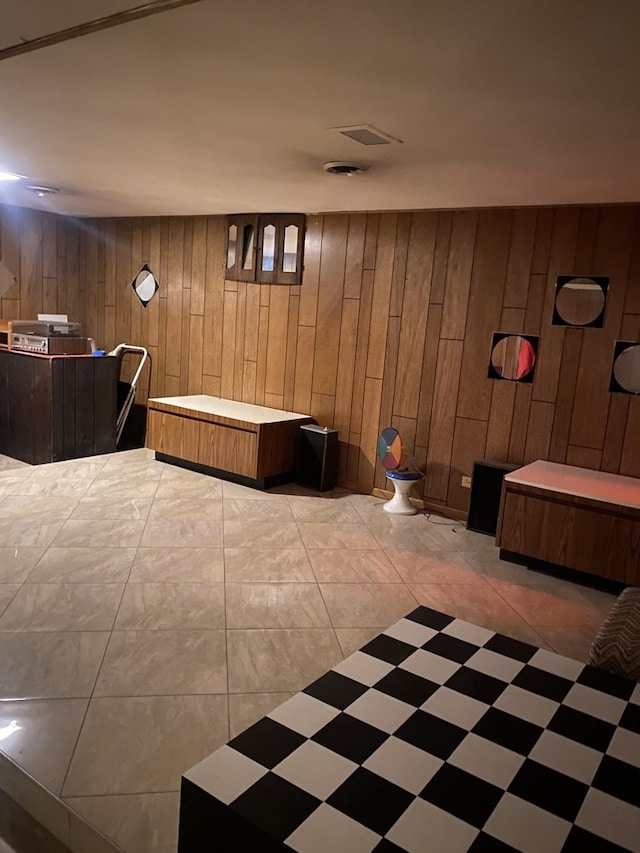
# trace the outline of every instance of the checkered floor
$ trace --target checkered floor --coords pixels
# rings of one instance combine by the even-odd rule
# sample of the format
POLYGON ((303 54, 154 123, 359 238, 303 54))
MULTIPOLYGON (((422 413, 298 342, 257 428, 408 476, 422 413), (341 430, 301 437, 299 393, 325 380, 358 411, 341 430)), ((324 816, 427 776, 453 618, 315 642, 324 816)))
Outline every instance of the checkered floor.
POLYGON ((385 851, 514 851, 602 853, 617 850, 640 851, 640 685, 429 609, 420 607, 188 772, 183 780, 179 853, 197 853, 209 849, 263 853, 291 849, 307 853, 385 851))

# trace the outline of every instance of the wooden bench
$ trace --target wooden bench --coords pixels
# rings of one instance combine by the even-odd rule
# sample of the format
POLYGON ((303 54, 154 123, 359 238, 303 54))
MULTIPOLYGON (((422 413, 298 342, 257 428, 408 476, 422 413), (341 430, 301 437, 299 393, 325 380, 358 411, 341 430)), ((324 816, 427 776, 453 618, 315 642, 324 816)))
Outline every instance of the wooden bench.
POLYGON ((295 475, 297 439, 300 425, 312 422, 311 416, 205 395, 194 395, 148 399, 147 446, 155 450, 157 459, 263 489, 291 481, 295 475))

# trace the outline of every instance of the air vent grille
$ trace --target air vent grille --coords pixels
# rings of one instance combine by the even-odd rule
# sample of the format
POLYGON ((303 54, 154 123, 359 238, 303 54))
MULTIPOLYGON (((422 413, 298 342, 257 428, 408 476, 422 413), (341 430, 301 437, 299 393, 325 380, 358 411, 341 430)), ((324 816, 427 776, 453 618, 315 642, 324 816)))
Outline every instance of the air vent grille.
POLYGON ((401 141, 372 126, 367 124, 332 128, 342 135, 352 139, 360 144, 368 146, 375 145, 389 144, 393 142, 400 143, 401 141))

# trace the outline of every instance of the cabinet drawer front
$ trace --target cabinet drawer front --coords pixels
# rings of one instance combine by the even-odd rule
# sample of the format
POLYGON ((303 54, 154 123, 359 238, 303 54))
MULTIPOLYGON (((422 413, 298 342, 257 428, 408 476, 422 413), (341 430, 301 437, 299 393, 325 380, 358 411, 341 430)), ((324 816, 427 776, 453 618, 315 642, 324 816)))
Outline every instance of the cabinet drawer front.
POLYGON ((198 462, 204 465, 247 477, 256 478, 257 460, 257 437, 256 433, 208 423, 199 422, 199 439, 198 462))
POLYGON ((147 446, 159 453, 193 462, 198 462, 199 427, 200 425, 198 421, 160 412, 148 410, 148 421, 147 446))
POLYGON ((499 544, 501 549, 603 577, 630 583, 637 582, 640 551, 640 522, 601 511, 525 495, 506 492, 499 544))

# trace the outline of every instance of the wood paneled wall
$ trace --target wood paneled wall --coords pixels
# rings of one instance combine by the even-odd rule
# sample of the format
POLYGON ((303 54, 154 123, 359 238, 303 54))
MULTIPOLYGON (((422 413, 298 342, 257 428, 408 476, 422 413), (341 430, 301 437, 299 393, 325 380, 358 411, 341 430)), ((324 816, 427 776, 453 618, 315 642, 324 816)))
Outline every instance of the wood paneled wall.
POLYGON ((0 259, 17 281, 0 298, 0 316, 4 319, 35 319, 38 313, 68 313, 70 319, 82 321, 84 314, 85 279, 80 276, 80 233, 75 220, 37 211, 0 205, 0 259))
MULTIPOLYGON (((431 504, 465 511, 470 491, 461 487, 461 476, 471 474, 474 459, 486 458, 521 463, 541 458, 640 477, 640 399, 607 391, 614 340, 640 340, 640 207, 614 206, 496 209, 431 212, 333 214, 308 217, 303 284, 295 288, 224 281, 224 217, 211 217, 56 221, 28 211, 19 230, 20 284, 14 295, 2 303, 3 316, 30 316, 41 303, 55 307, 75 317, 76 305, 88 333, 107 349, 121 341, 147 345, 153 357, 152 396, 205 393, 306 413, 341 432, 340 483, 365 492, 387 485, 375 452, 380 428, 391 424, 401 431, 409 461, 425 469, 424 499, 431 504), (610 276, 610 289, 604 329, 575 329, 551 325, 555 278, 563 274, 610 276), (486 378, 493 331, 541 335, 534 384, 522 384, 486 378), (142 309, 129 284, 143 262, 148 262, 162 286, 158 297, 142 309)), ((16 238, 7 240, 15 257, 16 238)))

